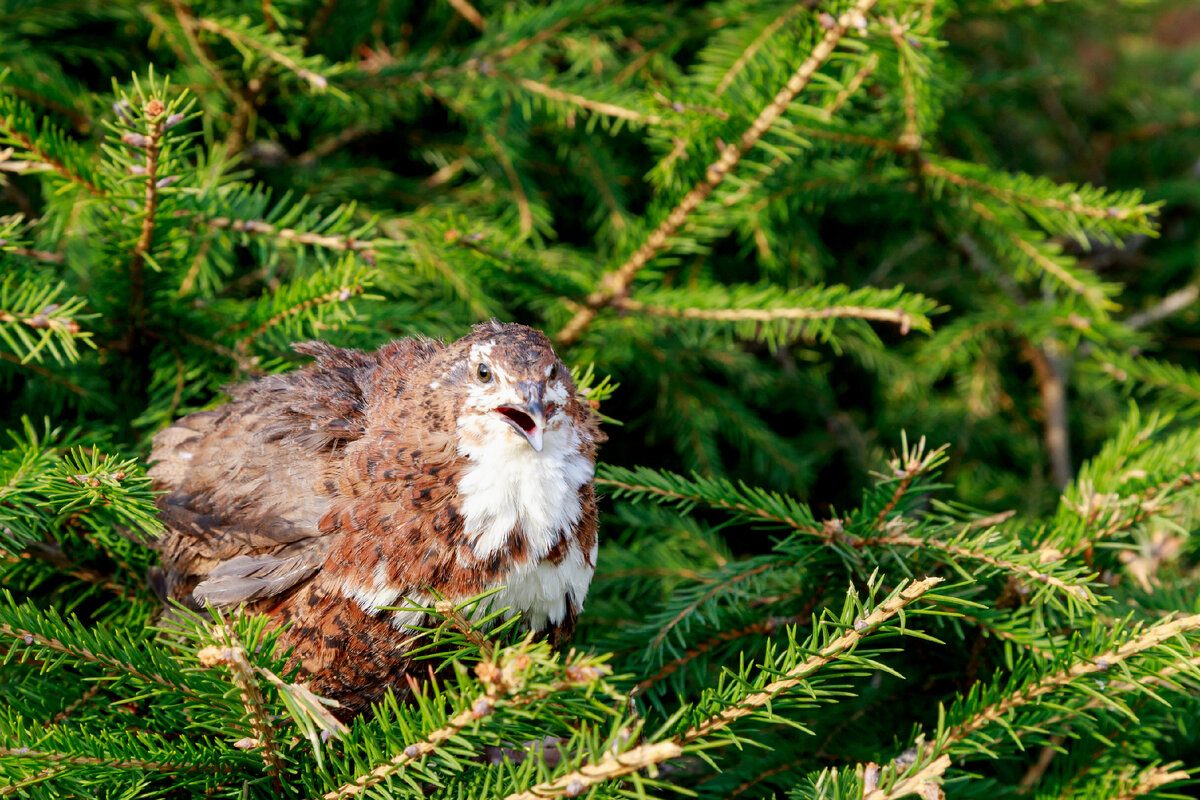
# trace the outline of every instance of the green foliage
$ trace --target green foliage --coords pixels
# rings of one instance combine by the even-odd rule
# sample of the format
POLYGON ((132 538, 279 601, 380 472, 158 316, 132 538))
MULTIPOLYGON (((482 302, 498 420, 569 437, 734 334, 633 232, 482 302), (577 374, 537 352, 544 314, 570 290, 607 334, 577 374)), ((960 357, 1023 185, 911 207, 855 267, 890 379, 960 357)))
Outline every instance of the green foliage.
POLYGON ((1004 0, 636 3, 569 0, 391 3, 321 0, 0 0, 0 535, 0 795, 24 797, 738 797, 953 798, 1171 797, 1200 763, 1196 520, 1200 514, 1197 342, 1196 11, 1186 0, 1047 5, 1004 0), (145 463, 151 436, 175 418, 220 403, 225 386, 296 366, 290 343, 314 337, 365 348, 411 334, 454 338, 489 315, 531 324, 551 334, 609 431, 595 485, 604 498, 599 569, 571 649, 523 638, 515 625, 472 623, 465 603, 425 634, 435 680, 344 726, 299 679, 264 618, 165 612, 145 581, 158 524, 145 463))

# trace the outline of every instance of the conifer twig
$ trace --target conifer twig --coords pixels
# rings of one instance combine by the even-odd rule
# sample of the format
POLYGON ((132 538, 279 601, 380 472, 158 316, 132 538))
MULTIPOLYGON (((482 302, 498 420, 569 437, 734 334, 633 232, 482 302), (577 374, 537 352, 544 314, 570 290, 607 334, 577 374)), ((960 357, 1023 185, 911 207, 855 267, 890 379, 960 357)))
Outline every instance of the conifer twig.
POLYGON ((669 244, 670 239, 684 224, 692 213, 739 163, 742 158, 785 111, 797 94, 805 88, 817 71, 829 57, 852 24, 874 6, 877 0, 857 0, 854 6, 842 15, 816 46, 768 106, 764 108, 736 144, 726 145, 718 159, 707 168, 704 178, 693 187, 633 254, 619 267, 606 275, 599 286, 555 337, 563 346, 573 343, 590 323, 599 309, 611 303, 614 298, 624 294, 640 270, 669 244))
POLYGON ((517 78, 516 82, 521 88, 552 100, 570 104, 598 114, 623 119, 645 125, 656 125, 662 123, 662 118, 652 114, 645 114, 611 103, 594 100, 585 96, 556 89, 546 84, 526 78, 517 78))
POLYGON ((130 311, 131 326, 136 334, 143 326, 145 307, 145 259, 152 246, 158 203, 158 177, 157 173, 161 139, 164 129, 163 115, 166 109, 161 101, 154 97, 146 104, 145 113, 150 125, 148 135, 144 137, 146 179, 144 193, 144 207, 141 231, 133 251, 129 269, 131 298, 130 311))
POLYGON ((65 771, 68 767, 48 767, 29 777, 4 786, 0 786, 0 797, 5 797, 19 792, 31 786, 49 779, 65 771))
POLYGON ((803 11, 809 10, 805 4, 796 2, 765 26, 759 34, 751 43, 738 57, 725 73, 713 91, 715 97, 721 96, 770 38, 803 11))
POLYGON ((130 665, 101 653, 95 653, 87 648, 62 642, 56 639, 49 639, 26 630, 16 629, 5 623, 0 623, 0 636, 21 640, 28 645, 34 645, 65 654, 109 668, 122 675, 130 675, 144 682, 161 684, 190 696, 196 696, 196 692, 190 687, 157 673, 148 673, 141 671, 130 665))
POLYGON ((1041 678, 972 714, 970 718, 950 727, 934 742, 927 743, 924 748, 926 756, 942 753, 968 736, 1003 718, 1007 714, 1056 690, 1083 676, 1104 672, 1136 655, 1173 639, 1184 632, 1200 628, 1200 613, 1161 622, 1146 629, 1143 633, 1108 651, 1041 678))
POLYGON ((522 679, 504 679, 509 670, 502 669, 492 661, 484 661, 476 666, 476 674, 485 683, 486 688, 469 707, 448 720, 446 725, 428 733, 419 741, 408 744, 403 751, 387 762, 343 785, 321 796, 321 800, 341 800, 352 797, 385 780, 408 765, 435 751, 444 742, 456 736, 470 724, 491 715, 498 705, 521 707, 547 696, 552 692, 564 690, 593 682, 603 674, 600 669, 592 667, 567 667, 564 678, 534 692, 518 694, 525 686, 522 679))
POLYGON ((479 12, 474 8, 468 0, 447 0, 448 3, 465 19, 480 32, 486 31, 486 22, 479 12))
POLYGON ((39 750, 23 747, 13 748, 0 745, 0 757, 20 757, 57 764, 63 764, 87 766, 99 766, 123 769, 145 770, 166 773, 208 771, 230 772, 236 768, 232 765, 211 763, 162 762, 145 759, 115 759, 39 750))
POLYGON ((703 319, 734 322, 766 322, 778 320, 796 320, 854 318, 893 323, 899 326, 901 334, 907 334, 912 327, 912 315, 900 309, 889 309, 860 306, 837 306, 826 308, 739 308, 719 309, 697 308, 674 308, 642 303, 626 297, 616 297, 610 302, 613 307, 636 313, 685 319, 703 319))
POLYGON ((245 652, 232 631, 221 625, 214 625, 210 631, 217 644, 204 647, 197 654, 197 659, 203 666, 210 667, 222 664, 228 667, 232 677, 239 690, 240 696, 256 740, 254 746, 261 748, 262 756, 276 792, 282 792, 281 772, 283 760, 272 734, 265 707, 265 699, 254 675, 254 668, 247 659, 245 652))
POLYGON ((911 584, 880 605, 817 652, 764 687, 668 740, 644 744, 616 754, 608 751, 598 760, 588 761, 575 770, 551 780, 507 796, 504 800, 543 800, 551 797, 580 795, 590 786, 637 772, 682 755, 684 747, 767 705, 778 694, 800 684, 809 676, 855 646, 881 624, 897 614, 941 582, 942 578, 927 578, 911 584))
POLYGON ((196 27, 215 33, 233 42, 257 51, 310 85, 314 89, 320 91, 327 88, 328 80, 325 76, 308 70, 283 53, 241 33, 210 19, 202 17, 193 17, 196 27))
POLYGON ((917 772, 891 786, 885 791, 879 788, 865 794, 863 800, 895 800, 906 795, 920 793, 924 797, 929 797, 923 791, 926 786, 936 786, 936 783, 951 765, 951 760, 949 756, 943 754, 932 760, 917 772))
POLYGON ((84 188, 95 197, 104 197, 107 193, 85 177, 72 171, 61 161, 55 158, 37 146, 35 142, 5 123, 4 119, 0 117, 0 133, 16 143, 41 163, 68 180, 84 188))
POLYGON ((347 301, 351 297, 362 293, 365 289, 360 283, 352 286, 341 286, 317 297, 307 299, 277 313, 256 328, 238 341, 235 346, 236 352, 245 352, 251 343, 272 328, 289 318, 294 317, 312 308, 326 304, 347 301))
POLYGON ((299 232, 291 228, 279 228, 269 223, 260 220, 242 219, 234 219, 218 216, 219 217, 201 218, 204 224, 215 229, 226 229, 253 234, 261 234, 278 238, 283 241, 325 248, 333 250, 359 252, 370 261, 377 256, 371 241, 356 239, 350 236, 337 236, 306 232, 299 232))

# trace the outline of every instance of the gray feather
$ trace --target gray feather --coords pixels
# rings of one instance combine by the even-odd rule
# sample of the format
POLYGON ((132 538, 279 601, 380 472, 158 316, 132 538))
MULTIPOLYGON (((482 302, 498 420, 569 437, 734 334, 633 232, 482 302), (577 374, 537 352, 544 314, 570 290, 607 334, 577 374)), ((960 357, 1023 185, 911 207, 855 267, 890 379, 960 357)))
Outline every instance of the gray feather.
POLYGON ((254 556, 241 555, 223 562, 210 572, 194 589, 193 596, 198 603, 216 606, 227 606, 282 594, 309 577, 324 563, 330 542, 317 540, 308 542, 298 554, 282 557, 278 554, 254 556))

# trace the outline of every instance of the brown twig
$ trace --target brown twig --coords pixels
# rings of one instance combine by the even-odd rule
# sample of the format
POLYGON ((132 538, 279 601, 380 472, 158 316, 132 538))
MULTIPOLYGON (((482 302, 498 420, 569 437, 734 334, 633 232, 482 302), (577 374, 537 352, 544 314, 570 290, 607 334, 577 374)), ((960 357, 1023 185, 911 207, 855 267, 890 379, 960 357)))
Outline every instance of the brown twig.
POLYGON ((667 663, 655 674, 639 682, 635 687, 641 692, 681 669, 694 659, 722 644, 740 638, 758 635, 771 635, 781 627, 804 623, 811 618, 810 612, 786 617, 769 617, 738 629, 722 631, 705 641, 688 649, 679 658, 667 663))
POLYGON ((448 3, 465 19, 480 32, 486 31, 486 22, 479 12, 474 8, 468 0, 447 0, 448 3))
POLYGON ((129 268, 131 298, 130 311, 131 327, 135 333, 143 327, 145 308, 145 258, 152 248, 158 201, 158 177, 157 173, 161 139, 164 128, 163 116, 166 110, 160 100, 152 99, 146 105, 145 113, 150 122, 149 132, 145 139, 145 168, 144 211, 140 236, 134 247, 129 268))
POLYGON ((768 106, 764 108, 736 144, 726 145, 718 159, 707 168, 704 178, 692 188, 642 244, 621 266, 609 273, 556 337, 564 346, 573 343, 594 318, 599 309, 610 304, 615 297, 622 296, 642 268, 669 245, 671 239, 684 224, 693 211, 705 200, 784 112, 798 93, 802 91, 832 53, 853 22, 859 20, 878 0, 857 0, 853 8, 845 13, 825 35, 768 106))
POLYGON ((1073 481, 1073 473, 1070 451, 1066 389, 1067 359, 1060 353, 1060 349, 1055 341, 1047 339, 1038 347, 1027 341, 1022 351, 1032 365, 1043 410, 1043 436, 1050 458, 1052 475, 1058 489, 1062 490, 1073 481))

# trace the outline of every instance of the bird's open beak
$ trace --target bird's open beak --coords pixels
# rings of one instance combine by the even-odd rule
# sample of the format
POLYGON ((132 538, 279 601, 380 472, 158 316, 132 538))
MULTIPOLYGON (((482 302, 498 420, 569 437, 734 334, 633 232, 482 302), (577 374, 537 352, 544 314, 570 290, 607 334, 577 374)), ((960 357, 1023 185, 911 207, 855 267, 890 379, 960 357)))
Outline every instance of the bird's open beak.
POLYGON ((543 398, 545 382, 524 382, 517 384, 526 401, 522 405, 504 406, 499 407, 495 410, 502 415, 509 424, 522 433, 536 452, 541 452, 543 448, 543 438, 545 423, 545 409, 543 398))

